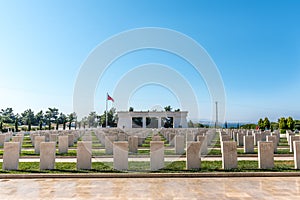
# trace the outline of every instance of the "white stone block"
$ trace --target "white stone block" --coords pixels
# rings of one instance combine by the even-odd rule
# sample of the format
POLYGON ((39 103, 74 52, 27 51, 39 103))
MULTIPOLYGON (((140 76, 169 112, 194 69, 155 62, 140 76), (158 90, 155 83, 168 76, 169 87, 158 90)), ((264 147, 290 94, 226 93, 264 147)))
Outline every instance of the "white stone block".
POLYGON ((294 161, 295 169, 300 169, 300 141, 296 141, 292 142, 295 144, 293 144, 294 152, 294 161))
POLYGON ((91 169, 92 163, 92 142, 90 141, 80 141, 78 142, 77 143, 77 169, 91 169))
POLYGON ((237 168, 237 143, 234 141, 224 141, 222 142, 221 143, 222 161, 222 168, 225 169, 230 169, 237 168))
POLYGON ((180 155, 184 153, 185 144, 184 143, 184 136, 177 135, 176 137, 175 135, 175 151, 176 155, 180 155))
POLYGON ((273 142, 265 142, 259 141, 258 144, 258 160, 259 168, 262 169, 269 169, 274 168, 274 151, 273 142))
POLYGON ((68 139, 69 141, 68 136, 58 136, 58 145, 59 153, 68 153, 68 143, 69 145, 68 141, 68 139))
POLYGON ((50 134, 49 136, 49 140, 50 142, 54 142, 57 143, 58 134, 50 134))
POLYGON ((201 154, 204 155, 208 154, 208 149, 207 140, 207 136, 197 136, 197 141, 200 141, 201 143, 201 154))
POLYGON ((128 142, 124 141, 118 141, 113 143, 113 163, 114 169, 119 170, 127 170, 128 168, 128 142))
POLYGON ((289 142, 290 140, 289 146, 290 144, 290 152, 293 152, 293 142, 296 141, 300 141, 300 136, 291 135, 290 133, 289 139, 290 137, 289 142))
POLYGON ((43 170, 50 169, 54 169, 55 167, 56 148, 56 142, 41 142, 40 145, 40 169, 43 170))
POLYGON ((69 147, 74 146, 74 142, 75 138, 74 134, 68 134, 68 145, 69 147))
POLYGON ((138 136, 129 136, 128 138, 129 148, 129 152, 133 153, 137 153, 138 151, 138 136))
POLYGON ((244 153, 254 153, 254 136, 250 135, 252 136, 249 135, 248 136, 244 136, 244 153))
POLYGON ((21 154, 22 145, 23 141, 23 136, 13 136, 12 138, 12 142, 19 142, 20 143, 20 147, 19 150, 21 154))
POLYGON ((268 135, 266 139, 268 142, 273 142, 274 153, 278 152, 277 151, 277 137, 276 136, 272 136, 268 135))
POLYGON ((113 136, 106 136, 105 139, 105 146, 106 154, 113 154, 113 142, 115 141, 115 137, 113 136))
POLYGON ((152 171, 158 170, 164 167, 164 142, 162 141, 151 141, 150 144, 150 166, 152 171))
POLYGON ((5 134, 1 133, 0 134, 0 146, 3 147, 4 146, 5 138, 5 134))
POLYGON ((189 169, 197 169, 201 168, 201 144, 202 142, 198 141, 200 142, 188 142, 187 145, 186 159, 187 157, 186 164, 186 168, 189 169))
POLYGON ((19 142, 5 142, 4 145, 3 161, 2 168, 4 170, 18 170, 19 160, 19 150, 20 146, 19 142))
POLYGON ((34 142, 35 140, 34 144, 35 142, 34 148, 35 146, 35 154, 40 154, 40 146, 41 142, 45 142, 45 136, 35 136, 34 142))

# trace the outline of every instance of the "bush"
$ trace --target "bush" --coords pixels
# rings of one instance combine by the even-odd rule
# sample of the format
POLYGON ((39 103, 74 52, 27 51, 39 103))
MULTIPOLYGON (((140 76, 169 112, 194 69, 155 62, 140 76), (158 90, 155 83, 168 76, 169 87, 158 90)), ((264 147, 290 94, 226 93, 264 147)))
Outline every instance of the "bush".
POLYGON ((280 129, 280 133, 283 134, 285 134, 286 133, 286 129, 280 129))

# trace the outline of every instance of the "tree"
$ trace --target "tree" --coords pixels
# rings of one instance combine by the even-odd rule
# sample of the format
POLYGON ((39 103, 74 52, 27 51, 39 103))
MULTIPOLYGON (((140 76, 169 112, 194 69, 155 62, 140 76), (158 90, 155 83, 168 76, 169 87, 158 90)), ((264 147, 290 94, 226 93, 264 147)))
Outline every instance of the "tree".
POLYGON ((278 119, 279 128, 281 133, 285 133, 285 132, 288 128, 287 121, 288 120, 283 117, 279 118, 281 119, 278 119))
POLYGON ((228 127, 227 121, 225 121, 224 126, 225 129, 229 128, 228 127))
POLYGON ((82 123, 84 130, 87 123, 87 117, 83 117, 81 121, 81 122, 82 123))
POLYGON ((65 114, 61 113, 60 112, 59 119, 59 123, 62 124, 63 124, 63 130, 67 129, 66 128, 67 116, 65 114))
POLYGON ((288 117, 287 120, 287 128, 290 130, 294 130, 295 126, 295 122, 292 117, 288 117))
POLYGON ((81 122, 78 122, 79 130, 81 127, 81 122))
POLYGON ((35 118, 37 122, 38 126, 39 124, 39 129, 42 130, 42 126, 44 122, 45 118, 44 117, 43 111, 42 110, 36 114, 35 118))
POLYGON ((129 109, 129 112, 133 112, 134 110, 133 106, 132 108, 131 106, 129 109))
POLYGON ((59 113, 57 108, 48 108, 48 110, 46 112, 46 116, 48 123, 49 130, 51 130, 51 123, 53 122, 57 122, 58 118, 58 113, 59 113))
POLYGON ((271 122, 271 131, 276 130, 279 128, 279 124, 276 122, 271 122))
POLYGON ((70 113, 67 117, 69 125, 69 130, 71 130, 71 126, 73 121, 74 121, 76 117, 76 113, 74 112, 72 113, 70 113))
POLYGON ((1 120, 3 120, 1 111, 0 114, 0 132, 2 132, 3 126, 3 121, 1 120))
POLYGON ((175 112, 180 112, 180 109, 175 109, 175 112))
POLYGON ((73 112, 74 122, 75 120, 75 124, 74 127, 76 131, 77 128, 77 116, 75 112, 73 112))
POLYGON ((241 125, 240 128, 245 129, 255 129, 257 125, 255 124, 243 124, 245 125, 241 125))
POLYGON ((46 110, 45 119, 47 122, 48 126, 48 130, 51 130, 51 114, 48 110, 47 112, 46 110))
POLYGON ((172 109, 170 105, 169 105, 165 107, 164 106, 165 111, 171 111, 172 109))
POLYGON ((284 117, 280 117, 282 118, 278 119, 279 127, 280 129, 285 130, 289 127, 287 125, 287 121, 284 117))
POLYGON ((91 112, 87 118, 89 128, 92 127, 97 127, 98 124, 97 119, 98 118, 96 112, 91 112))
POLYGON ((264 129, 264 122, 262 118, 260 118, 258 122, 258 125, 260 129, 264 129))
POLYGON ((24 125, 28 125, 28 131, 31 131, 31 125, 34 120, 34 112, 30 109, 25 110, 22 114, 21 112, 22 121, 24 125))
POLYGON ((18 128, 19 118, 19 114, 16 114, 15 121, 15 132, 18 132, 18 128))
MULTIPOLYGON (((111 108, 107 114, 107 116, 108 126, 112 127, 116 127, 117 123, 116 125, 117 117, 115 108, 111 108)), ((106 125, 106 111, 103 112, 105 113, 101 115, 100 119, 100 123, 102 126, 103 127, 107 126, 106 125)))
POLYGON ((15 122, 15 116, 13 112, 13 109, 11 108, 7 108, 5 109, 1 109, 0 113, 2 117, 2 122, 5 123, 10 123, 10 124, 15 122))
POLYGON ((188 122, 188 126, 189 128, 193 128, 194 127, 194 123, 190 120, 188 122))
POLYGON ((271 124, 268 118, 266 116, 263 123, 264 127, 264 129, 268 129, 269 131, 271 124))

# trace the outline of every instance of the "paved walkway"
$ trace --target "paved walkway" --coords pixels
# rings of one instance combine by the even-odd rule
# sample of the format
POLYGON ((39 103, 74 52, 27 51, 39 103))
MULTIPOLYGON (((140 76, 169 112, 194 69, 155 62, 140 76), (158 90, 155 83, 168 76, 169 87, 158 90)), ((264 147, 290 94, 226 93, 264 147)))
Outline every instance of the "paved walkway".
MULTIPOLYGON (((183 161, 187 161, 185 157, 165 157, 165 162, 183 161)), ((103 157, 101 158, 94 158, 93 157, 92 162, 113 162, 113 158, 109 157, 103 157)), ((140 157, 136 158, 128 158, 128 161, 136 161, 143 162, 147 161, 150 162, 150 157, 140 157)), ((57 158, 56 157, 55 162, 75 162, 78 160, 75 158, 57 158)), ((20 157, 19 162, 40 162, 40 159, 38 158, 21 158, 20 157)), ((222 161, 222 158, 220 157, 205 157, 200 159, 203 161, 222 161)), ((259 159, 256 157, 238 157, 239 162, 240 161, 243 160, 252 161, 256 161, 259 159)), ((291 161, 295 158, 291 157, 274 157, 275 162, 276 161, 278 160, 285 161, 291 161)), ((3 162, 3 159, 0 159, 0 162, 3 162)))
POLYGON ((242 178, 151 178, 138 179, 132 178, 107 178, 91 179, 87 178, 83 179, 0 179, 0 199, 93 199, 137 199, 141 200, 160 199, 180 199, 184 200, 203 199, 264 199, 268 200, 293 199, 300 199, 300 181, 299 177, 244 177, 242 178))

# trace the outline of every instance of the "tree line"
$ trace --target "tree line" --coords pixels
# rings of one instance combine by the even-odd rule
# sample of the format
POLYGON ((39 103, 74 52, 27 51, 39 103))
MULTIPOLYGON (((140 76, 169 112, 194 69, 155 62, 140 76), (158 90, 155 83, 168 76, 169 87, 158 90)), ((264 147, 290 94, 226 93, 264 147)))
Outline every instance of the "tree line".
POLYGON ((286 117, 288 118, 282 117, 277 120, 277 122, 270 122, 270 121, 267 116, 264 119, 260 118, 257 123, 258 124, 246 124, 241 126, 240 128, 249 129, 271 130, 275 130, 280 129, 281 133, 285 133, 287 129, 288 130, 292 130, 292 131, 296 130, 300 130, 300 120, 295 120, 291 117, 286 117))
MULTIPOLYGON (((75 128, 75 129, 83 127, 83 128, 90 127, 105 126, 105 118, 106 114, 105 112, 101 115, 99 115, 95 112, 91 112, 88 116, 84 117, 79 121, 77 120, 77 116, 75 112, 67 114, 60 112, 58 108, 52 107, 54 108, 49 108, 45 112, 42 110, 36 113, 32 109, 28 109, 21 113, 14 113, 12 108, 0 109, 0 132, 6 132, 10 129, 15 132, 22 130, 30 131, 33 130, 51 130, 53 129, 58 130, 60 126, 63 130, 68 129, 75 128)), ((116 119, 115 108, 111 108, 107 114, 108 118, 108 125, 112 127, 116 126, 116 119)))

